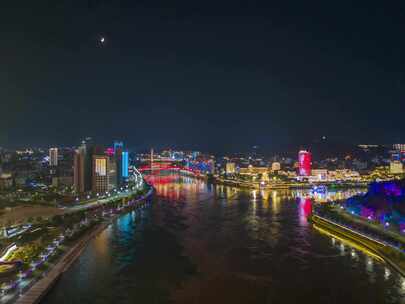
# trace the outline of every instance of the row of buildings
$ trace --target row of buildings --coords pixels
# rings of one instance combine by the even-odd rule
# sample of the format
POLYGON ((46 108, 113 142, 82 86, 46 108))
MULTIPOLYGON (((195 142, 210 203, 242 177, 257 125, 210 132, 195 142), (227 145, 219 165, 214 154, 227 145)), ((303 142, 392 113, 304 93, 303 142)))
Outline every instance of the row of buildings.
MULTIPOLYGON (((74 191, 79 194, 88 192, 99 193, 107 192, 120 186, 128 179, 129 171, 129 158, 128 151, 124 150, 124 146, 122 142, 115 141, 113 147, 105 149, 102 147, 94 144, 91 138, 86 138, 77 149, 73 150, 73 170, 71 178, 73 177, 72 184, 74 191)), ((54 180, 56 179, 60 181, 62 177, 58 175, 59 157, 58 148, 51 148, 49 151, 49 163, 50 173, 54 175, 54 180)))
POLYGON ((129 159, 128 152, 123 149, 123 142, 114 142, 113 148, 104 150, 100 147, 93 144, 90 138, 86 138, 75 152, 74 157, 74 188, 77 193, 91 192, 96 193, 108 192, 122 185, 128 178, 129 159))
POLYGON ((280 162, 273 162, 267 166, 239 166, 234 162, 227 162, 224 167, 223 173, 227 175, 239 174, 241 176, 251 176, 260 175, 261 179, 265 181, 269 174, 277 174, 280 176, 284 176, 290 179, 295 179, 303 181, 316 182, 352 181, 360 181, 363 174, 367 176, 376 172, 381 173, 383 168, 385 171, 385 175, 392 175, 392 176, 404 174, 405 154, 405 145, 394 145, 392 150, 390 152, 391 157, 387 166, 382 166, 376 167, 373 171, 360 173, 360 172, 351 168, 332 168, 319 167, 319 164, 313 169, 312 155, 310 151, 304 150, 299 150, 297 160, 293 166, 286 166, 281 170, 282 166, 280 162))
MULTIPOLYGON (((307 177, 311 175, 312 157, 311 153, 305 150, 301 150, 298 154, 298 163, 297 161, 298 175, 300 176, 307 177)), ((245 168, 237 168, 237 165, 233 162, 227 162, 225 165, 225 174, 234 174, 239 172, 244 173, 251 173, 253 169, 251 165, 245 168)), ((281 164, 278 162, 274 162, 271 164, 271 168, 265 167, 255 167, 256 169, 254 171, 258 173, 268 173, 266 172, 276 173, 281 170, 281 164)))
POLYGON ((45 188, 50 185, 57 187, 73 186, 73 148, 63 147, 63 148, 47 150, 39 148, 33 148, 13 150, 0 149, 0 191, 17 188, 34 187, 45 188))

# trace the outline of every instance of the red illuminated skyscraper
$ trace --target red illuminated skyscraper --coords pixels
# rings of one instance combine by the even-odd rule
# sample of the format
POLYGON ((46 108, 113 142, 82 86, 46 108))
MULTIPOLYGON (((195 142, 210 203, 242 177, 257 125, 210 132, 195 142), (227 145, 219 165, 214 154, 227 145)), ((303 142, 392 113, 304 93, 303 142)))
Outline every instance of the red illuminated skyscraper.
POLYGON ((307 151, 303 150, 301 150, 298 155, 299 169, 299 175, 302 176, 310 176, 311 174, 311 153, 307 151))

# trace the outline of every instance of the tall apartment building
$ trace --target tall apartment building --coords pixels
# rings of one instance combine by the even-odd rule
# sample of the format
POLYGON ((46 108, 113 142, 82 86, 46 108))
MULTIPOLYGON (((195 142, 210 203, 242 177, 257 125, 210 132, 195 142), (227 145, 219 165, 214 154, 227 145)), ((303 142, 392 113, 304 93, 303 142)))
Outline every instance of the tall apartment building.
POLYGON ((49 165, 53 167, 56 167, 58 164, 58 148, 50 148, 49 151, 49 165))

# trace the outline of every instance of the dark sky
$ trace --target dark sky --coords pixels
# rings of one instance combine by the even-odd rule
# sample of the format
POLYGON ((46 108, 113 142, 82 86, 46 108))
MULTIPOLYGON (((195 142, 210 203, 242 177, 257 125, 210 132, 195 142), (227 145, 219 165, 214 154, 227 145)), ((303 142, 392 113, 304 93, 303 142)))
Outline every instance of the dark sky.
POLYGON ((1 103, 0 146, 74 144, 87 135, 106 142, 119 137, 133 147, 165 146, 190 147, 209 151, 242 150, 256 144, 271 149, 287 144, 304 144, 325 135, 332 140, 348 142, 387 143, 405 141, 405 1, 351 1, 347 4, 343 1, 155 1, 83 0, 33 1, 3 0, 0 6, 0 99, 1 103), (105 36, 106 42, 102 47, 97 39, 105 36))

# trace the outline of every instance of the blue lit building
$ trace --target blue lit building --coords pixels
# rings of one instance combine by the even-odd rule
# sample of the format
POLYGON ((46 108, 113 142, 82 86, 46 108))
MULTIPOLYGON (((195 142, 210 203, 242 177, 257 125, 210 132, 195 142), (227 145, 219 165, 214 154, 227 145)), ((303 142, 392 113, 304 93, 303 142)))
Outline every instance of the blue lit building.
POLYGON ((129 156, 127 151, 123 151, 121 157, 121 168, 122 166, 121 172, 122 170, 121 175, 123 179, 128 178, 129 171, 128 173, 129 165, 129 156))
POLYGON ((114 153, 117 153, 120 149, 122 152, 122 150, 124 146, 122 141, 114 141, 113 145, 114 153))
POLYGON ((113 145, 114 153, 115 158, 117 163, 117 185, 119 186, 123 184, 128 177, 129 175, 129 156, 128 151, 124 151, 124 145, 122 141, 114 141, 113 145))

